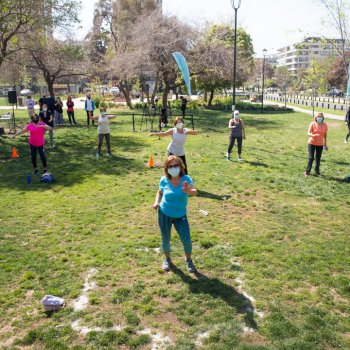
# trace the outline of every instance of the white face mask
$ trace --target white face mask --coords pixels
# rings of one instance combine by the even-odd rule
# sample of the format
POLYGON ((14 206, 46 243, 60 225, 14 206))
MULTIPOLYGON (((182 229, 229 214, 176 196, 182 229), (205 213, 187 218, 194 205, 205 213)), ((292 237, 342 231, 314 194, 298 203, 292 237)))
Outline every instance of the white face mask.
POLYGON ((105 117, 106 113, 107 112, 101 112, 101 116, 104 117, 105 117))
POLYGON ((322 123, 323 122, 323 118, 321 117, 317 117, 317 119, 316 117, 317 123, 322 123))
POLYGON ((168 168, 168 172, 171 177, 177 177, 180 173, 180 167, 176 167, 174 168, 168 168))
POLYGON ((43 108, 43 111, 46 112, 47 110, 47 108, 43 108))
POLYGON ((184 123, 180 122, 175 125, 177 129, 182 129, 183 128, 183 124, 184 123))

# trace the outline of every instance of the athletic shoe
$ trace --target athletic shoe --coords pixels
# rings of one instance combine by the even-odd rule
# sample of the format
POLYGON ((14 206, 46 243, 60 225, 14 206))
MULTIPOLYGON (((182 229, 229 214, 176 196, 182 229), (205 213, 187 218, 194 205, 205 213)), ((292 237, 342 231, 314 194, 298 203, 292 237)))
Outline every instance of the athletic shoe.
POLYGON ((303 175, 306 177, 310 175, 306 172, 303 173, 303 175))
POLYGON ((349 142, 346 140, 344 140, 344 144, 347 144, 349 142))
POLYGON ((186 261, 187 267, 187 271, 191 273, 192 273, 196 272, 196 268, 192 260, 191 259, 187 259, 186 261))
POLYGON ((100 155, 100 153, 98 151, 96 154, 96 158, 99 159, 100 155))
POLYGON ((321 174, 319 173, 315 173, 315 176, 320 177, 321 177, 321 174))
POLYGON ((110 157, 113 155, 111 153, 107 153, 107 156, 110 157))
POLYGON ((169 258, 165 258, 165 259, 162 264, 162 269, 165 271, 170 271, 171 261, 171 259, 169 258))
POLYGON ((34 170, 34 176, 39 176, 39 171, 38 170, 34 170))
POLYGON ((226 157, 227 161, 230 161, 231 160, 230 157, 226 157))
POLYGON ((239 155, 238 160, 238 161, 242 161, 242 159, 239 155))

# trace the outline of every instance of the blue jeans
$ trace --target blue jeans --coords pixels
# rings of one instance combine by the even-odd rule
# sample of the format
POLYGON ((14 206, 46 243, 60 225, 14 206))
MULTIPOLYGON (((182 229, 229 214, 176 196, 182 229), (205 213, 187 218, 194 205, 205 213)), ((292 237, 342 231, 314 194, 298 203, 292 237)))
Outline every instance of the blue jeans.
POLYGON ((190 235, 190 230, 186 214, 184 217, 176 218, 172 218, 166 215, 159 209, 158 212, 158 221, 161 233, 162 239, 162 248, 164 253, 170 253, 170 249, 171 229, 173 223, 174 226, 179 235, 183 245, 185 253, 190 254, 192 253, 192 243, 190 235))

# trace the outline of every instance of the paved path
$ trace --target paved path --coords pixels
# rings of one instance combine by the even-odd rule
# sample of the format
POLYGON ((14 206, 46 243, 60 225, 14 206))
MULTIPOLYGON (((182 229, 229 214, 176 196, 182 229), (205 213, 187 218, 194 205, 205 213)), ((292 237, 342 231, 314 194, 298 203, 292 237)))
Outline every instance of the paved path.
MULTIPOLYGON (((287 102, 287 107, 292 109, 295 111, 305 113, 311 115, 313 115, 313 112, 310 110, 305 109, 298 107, 297 107, 290 105, 289 106, 287 102)), ((335 115, 330 113, 323 113, 326 118, 331 119, 340 120, 344 121, 345 117, 345 113, 344 111, 344 116, 335 115)), ((265 104, 274 105, 285 106, 285 104, 283 103, 278 103, 274 101, 263 100, 265 104)), ((315 108, 315 113, 317 112, 317 108, 315 108)))

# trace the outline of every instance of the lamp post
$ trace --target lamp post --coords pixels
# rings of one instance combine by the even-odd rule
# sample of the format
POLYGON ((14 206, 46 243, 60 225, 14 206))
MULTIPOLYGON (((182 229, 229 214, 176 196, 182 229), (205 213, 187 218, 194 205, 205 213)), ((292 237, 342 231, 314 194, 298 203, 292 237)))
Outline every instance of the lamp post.
POLYGON ((263 113, 264 99, 264 80, 265 76, 264 78, 265 70, 265 57, 267 50, 265 49, 263 49, 263 58, 262 75, 262 100, 261 109, 261 113, 263 113))
POLYGON ((232 107, 232 113, 235 109, 236 89, 236 75, 237 47, 237 12, 241 5, 241 0, 230 0, 231 2, 232 8, 234 9, 235 13, 234 33, 234 52, 233 71, 233 93, 232 98, 233 96, 232 107))

